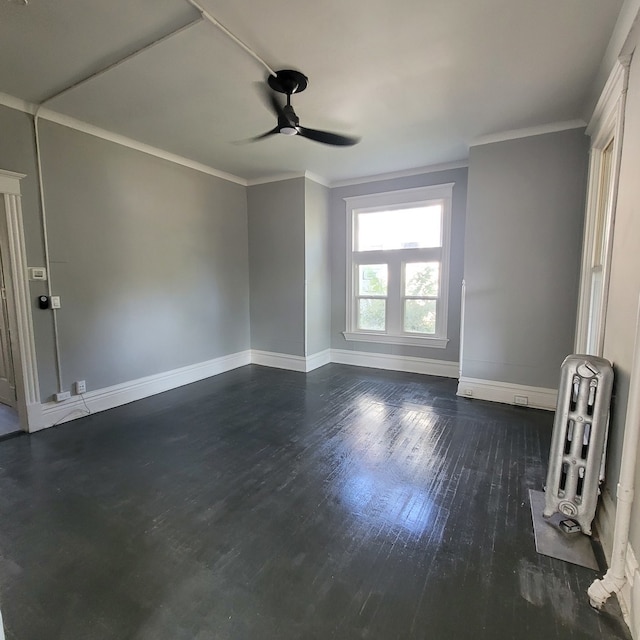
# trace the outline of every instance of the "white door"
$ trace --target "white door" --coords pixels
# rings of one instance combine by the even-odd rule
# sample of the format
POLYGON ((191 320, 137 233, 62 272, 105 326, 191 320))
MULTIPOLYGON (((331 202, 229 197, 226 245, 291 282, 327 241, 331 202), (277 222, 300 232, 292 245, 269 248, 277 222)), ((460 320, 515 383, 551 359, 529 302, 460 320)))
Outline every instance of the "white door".
MULTIPOLYGON (((5 273, 5 269, 7 253, 7 243, 0 240, 0 403, 14 407, 16 406, 15 380, 10 338, 5 273)), ((5 240, 4 228, 0 228, 0 233, 1 239, 5 240)))

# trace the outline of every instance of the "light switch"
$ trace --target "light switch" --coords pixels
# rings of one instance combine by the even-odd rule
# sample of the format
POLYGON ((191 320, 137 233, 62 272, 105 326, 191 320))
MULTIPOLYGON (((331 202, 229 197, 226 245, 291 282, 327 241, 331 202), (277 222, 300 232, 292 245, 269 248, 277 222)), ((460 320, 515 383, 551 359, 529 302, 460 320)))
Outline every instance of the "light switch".
POLYGON ((51 309, 58 309, 61 307, 61 303, 60 296, 51 296, 50 300, 51 302, 51 309))
POLYGON ((47 272, 46 268, 42 267, 29 267, 29 276, 30 280, 47 280, 47 272))

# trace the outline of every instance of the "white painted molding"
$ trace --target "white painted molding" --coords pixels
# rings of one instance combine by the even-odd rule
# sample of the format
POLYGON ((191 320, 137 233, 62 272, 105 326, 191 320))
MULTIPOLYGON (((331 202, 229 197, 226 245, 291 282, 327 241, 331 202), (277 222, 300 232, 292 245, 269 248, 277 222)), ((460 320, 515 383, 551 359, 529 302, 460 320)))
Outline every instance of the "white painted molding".
POLYGON ((629 67, 628 63, 617 62, 606 84, 587 129, 591 142, 584 224, 577 314, 575 336, 575 352, 602 355, 604 342, 614 228, 623 137, 624 115, 629 67), (592 280, 594 273, 593 259, 597 225, 603 192, 607 193, 602 231, 603 235, 602 256, 602 290, 596 307, 592 301, 592 280), (603 181, 603 161, 605 150, 613 141, 612 162, 609 171, 609 184, 603 181), (589 341, 590 332, 595 336, 589 341))
POLYGON ((614 529, 615 525, 616 506, 615 501, 606 487, 604 487, 601 494, 600 500, 596 514, 595 525, 607 563, 610 565, 613 546, 614 529))
POLYGON ((599 98, 586 130, 586 134, 590 136, 597 136, 599 130, 607 127, 606 122, 615 115, 620 97, 627 89, 628 79, 628 73, 631 60, 630 55, 622 59, 616 61, 599 98))
POLYGON ((579 119, 564 121, 552 123, 526 128, 501 132, 480 136, 476 138, 470 143, 470 147, 478 146, 500 142, 541 135, 579 128, 586 127, 586 121, 579 119))
POLYGON ((310 180, 328 188, 331 187, 331 183, 323 177, 317 174, 310 171, 305 171, 305 177, 310 180))
POLYGON ((268 367, 284 369, 301 372, 305 372, 307 364, 305 357, 266 351, 256 350, 251 350, 251 363, 268 367))
POLYGON ((460 377, 457 395, 468 398, 484 400, 514 405, 522 403, 515 403, 515 395, 527 397, 527 402, 521 406, 555 411, 557 402, 557 390, 516 384, 465 377, 460 377))
POLYGON ((82 396, 73 396, 70 400, 60 403, 50 402, 42 405, 42 416, 40 424, 34 430, 38 430, 75 419, 87 414, 86 407, 93 413, 106 410, 226 372, 251 363, 251 352, 247 350, 169 371, 86 393, 82 396))
POLYGON ((309 372, 326 365, 331 363, 331 349, 327 349, 320 352, 310 355, 306 356, 306 371, 309 372))
POLYGON ((622 588, 618 593, 618 599, 623 616, 631 632, 632 638, 636 640, 640 639, 640 575, 639 566, 632 546, 628 543, 625 561, 625 575, 626 581, 622 588))
POLYGON ((336 349, 331 349, 331 362, 348 365, 421 374, 452 378, 457 378, 459 363, 455 362, 389 354, 376 353, 336 349))
MULTIPOLYGON (((37 113, 40 119, 49 121, 72 129, 167 161, 228 181, 247 187, 247 180, 229 173, 221 171, 207 165, 135 140, 126 136, 109 131, 72 117, 60 113, 48 108, 43 108, 37 113)), ((39 106, 0 92, 0 105, 27 113, 34 116, 39 106)))
POLYGON ((344 331, 342 334, 346 341, 352 341, 377 344, 388 344, 404 346, 414 346, 426 348, 431 348, 442 349, 446 348, 449 341, 448 338, 409 336, 399 336, 383 334, 344 331))
POLYGON ((246 182, 246 186, 253 186, 275 182, 284 181, 297 178, 302 178, 306 177, 304 170, 299 172, 290 172, 281 174, 266 176, 248 180, 246 182))
POLYGON ((403 170, 369 176, 356 177, 351 179, 333 181, 328 184, 331 188, 336 188, 389 180, 393 180, 399 178, 440 172, 468 167, 468 160, 462 158, 462 160, 419 167, 403 170))
POLYGON ((20 195, 21 191, 20 186, 20 180, 26 177, 26 174, 18 173, 4 170, 0 170, 0 193, 15 195, 20 195))
POLYGON ((629 618, 628 625, 632 633, 632 637, 636 640, 640 640, 640 575, 639 566, 632 546, 628 543, 627 552, 627 570, 631 573, 628 573, 628 580, 630 587, 629 599, 627 603, 627 607, 629 611, 629 618))
POLYGON ((1 239, 2 244, 9 267, 6 277, 6 288, 9 306, 9 326, 11 334, 11 349, 14 365, 18 415, 21 428, 27 431, 32 430, 32 425, 38 424, 40 419, 40 402, 37 363, 34 338, 29 286, 27 274, 26 248, 23 225, 20 190, 20 180, 23 175, 3 170, 0 174, 0 186, 4 201, 6 228, 7 235, 1 239))

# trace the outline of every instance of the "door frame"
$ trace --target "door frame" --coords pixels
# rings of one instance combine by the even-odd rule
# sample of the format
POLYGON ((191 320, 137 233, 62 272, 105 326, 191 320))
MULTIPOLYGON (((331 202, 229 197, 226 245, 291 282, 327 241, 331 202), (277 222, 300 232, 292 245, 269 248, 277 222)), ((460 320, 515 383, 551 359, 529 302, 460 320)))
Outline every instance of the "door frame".
POLYGON ((27 432, 38 430, 41 420, 41 409, 36 356, 29 288, 21 203, 20 181, 26 175, 0 169, 0 195, 4 202, 7 236, 5 240, 8 247, 8 271, 5 275, 7 295, 11 351, 13 359, 17 401, 16 405, 21 429, 27 432))

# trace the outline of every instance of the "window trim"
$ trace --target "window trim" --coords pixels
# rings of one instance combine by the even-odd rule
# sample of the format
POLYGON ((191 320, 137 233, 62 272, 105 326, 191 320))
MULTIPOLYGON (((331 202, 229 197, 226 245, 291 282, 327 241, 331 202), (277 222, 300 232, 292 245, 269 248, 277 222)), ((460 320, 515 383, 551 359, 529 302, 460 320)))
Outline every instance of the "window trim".
POLYGON ((580 280, 575 337, 575 352, 601 356, 604 348, 606 313, 609 290, 612 248, 623 135, 625 102, 630 59, 617 61, 604 88, 586 132, 591 138, 587 194, 580 280), (607 200, 601 208, 603 162, 607 147, 613 143, 609 179, 606 186, 607 200), (594 264, 594 246, 597 239, 602 241, 600 266, 594 264), (599 213, 603 216, 601 221, 603 225, 601 238, 597 238, 596 229, 599 213), (594 276, 601 281, 594 297, 594 276))
MULTIPOLYGON (((445 349, 449 341, 447 334, 448 315, 452 200, 454 182, 448 183, 344 198, 346 210, 346 329, 343 333, 345 339, 351 341, 445 349), (433 254, 439 254, 440 270, 440 286, 436 319, 436 334, 422 335, 408 332, 392 333, 361 330, 357 329, 355 268, 356 264, 383 262, 391 264, 389 257, 394 254, 392 262, 398 262, 402 265, 408 262, 433 261, 433 254), (442 247, 373 251, 361 252, 366 261, 354 261, 354 235, 357 212, 406 208, 406 205, 427 205, 435 201, 442 201, 442 247), (410 261, 408 258, 411 251, 415 252, 410 261)), ((402 315, 402 306, 404 298, 401 291, 398 310, 402 315)), ((390 301, 387 295, 387 320, 389 313, 390 301)))

